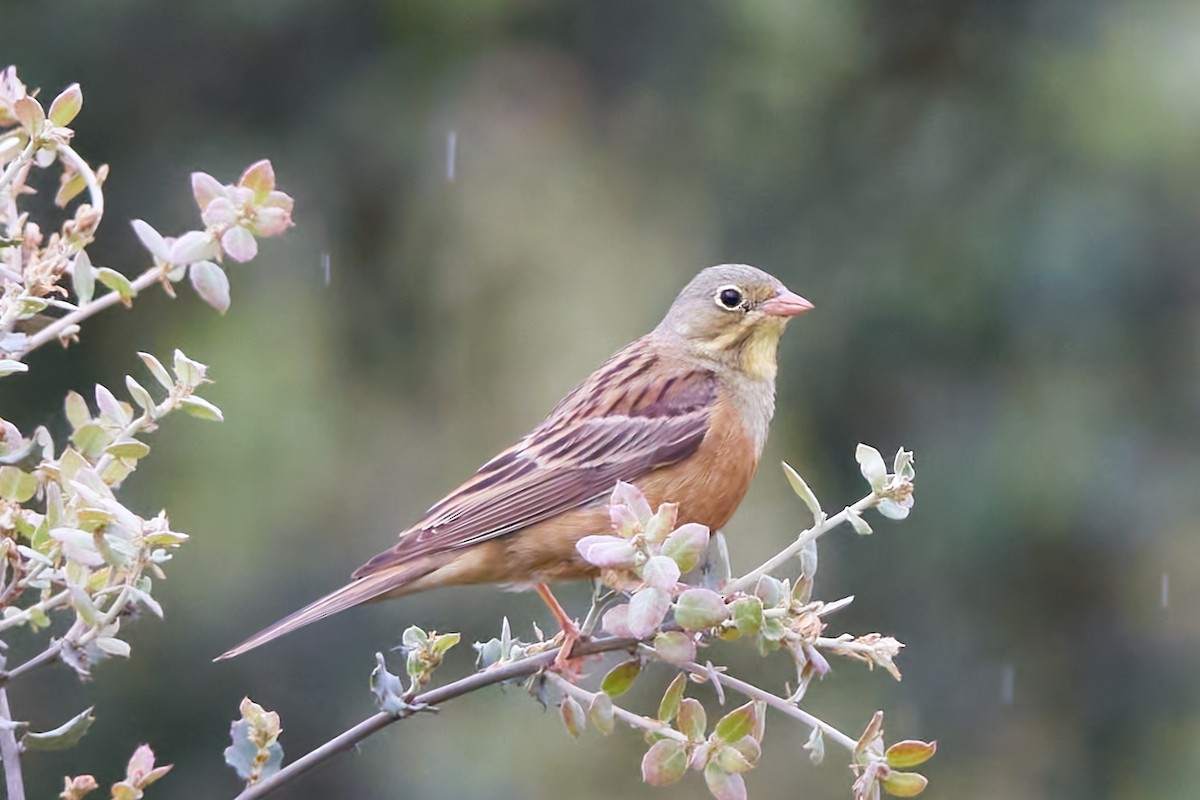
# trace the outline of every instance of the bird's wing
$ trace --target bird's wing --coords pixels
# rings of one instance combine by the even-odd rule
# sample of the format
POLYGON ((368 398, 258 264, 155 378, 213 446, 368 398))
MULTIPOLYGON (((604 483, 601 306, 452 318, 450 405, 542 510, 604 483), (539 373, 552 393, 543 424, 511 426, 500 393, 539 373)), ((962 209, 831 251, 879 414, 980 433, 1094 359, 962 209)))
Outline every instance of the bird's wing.
POLYGON ((717 397, 717 376, 709 370, 672 364, 641 339, 613 356, 561 402, 547 419, 522 440, 483 466, 472 478, 435 505, 388 550, 371 559, 354 573, 356 579, 423 555, 457 549, 511 533, 606 496, 618 479, 632 483, 655 468, 680 461, 695 452, 707 432, 717 397))

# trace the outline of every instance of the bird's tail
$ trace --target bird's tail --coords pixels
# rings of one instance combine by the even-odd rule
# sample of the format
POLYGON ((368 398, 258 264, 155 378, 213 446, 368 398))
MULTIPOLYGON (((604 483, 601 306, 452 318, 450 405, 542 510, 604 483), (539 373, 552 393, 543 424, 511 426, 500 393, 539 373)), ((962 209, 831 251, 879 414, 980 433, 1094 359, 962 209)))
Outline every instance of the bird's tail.
POLYGON ((417 562, 402 565, 363 576, 315 601, 271 625, 214 659, 218 661, 235 657, 297 629, 370 600, 379 599, 384 595, 393 592, 409 582, 431 571, 432 564, 417 562))

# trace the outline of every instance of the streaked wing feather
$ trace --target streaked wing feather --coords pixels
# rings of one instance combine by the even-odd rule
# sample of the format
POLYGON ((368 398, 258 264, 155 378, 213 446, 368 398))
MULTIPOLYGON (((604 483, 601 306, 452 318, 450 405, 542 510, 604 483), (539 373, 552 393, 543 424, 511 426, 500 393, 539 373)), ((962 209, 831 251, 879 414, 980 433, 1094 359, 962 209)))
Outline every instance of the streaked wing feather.
POLYGON ((707 370, 666 368, 641 340, 617 353, 562 401, 549 417, 525 438, 484 465, 475 476, 430 509, 422 520, 403 534, 396 546, 368 561, 354 575, 360 577, 422 555, 464 547, 517 531, 604 497, 618 480, 634 482, 656 468, 679 461, 696 451, 707 431, 716 396, 716 376, 707 370))

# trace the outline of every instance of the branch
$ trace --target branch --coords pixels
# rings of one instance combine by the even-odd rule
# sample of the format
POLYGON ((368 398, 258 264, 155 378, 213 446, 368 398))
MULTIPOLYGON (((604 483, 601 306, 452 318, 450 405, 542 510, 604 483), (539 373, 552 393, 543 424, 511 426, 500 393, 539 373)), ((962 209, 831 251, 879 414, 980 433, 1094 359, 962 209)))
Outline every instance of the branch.
MULTIPOLYGON (((684 743, 689 741, 687 736, 660 721, 635 714, 614 704, 612 708, 614 717, 621 720, 633 728, 648 731, 666 738, 671 738, 684 743)), ((557 687, 563 694, 571 696, 578 700, 582 700, 589 704, 595 700, 598 692, 591 692, 574 684, 555 673, 548 672, 545 677, 557 687)))
POLYGON ((12 716, 8 700, 6 689, 0 687, 0 758, 3 764, 8 800, 26 800, 20 760, 20 749, 12 722, 12 716))
MULTIPOLYGON (((686 662, 677 665, 693 674, 711 681, 713 674, 724 685, 751 699, 762 701, 785 714, 797 719, 809 726, 820 730, 825 735, 853 753, 857 746, 857 741, 834 727, 779 696, 722 672, 713 670, 694 662, 686 662)), ((661 660, 654 649, 643 644, 639 646, 639 651, 645 655, 661 660)))
MULTIPOLYGON (((405 716, 379 712, 293 762, 278 772, 246 789, 236 796, 235 800, 254 800, 265 796, 337 754, 352 749, 368 737, 405 716)), ((535 674, 553 663, 560 649, 555 649, 538 655, 473 674, 462 679, 415 696, 409 701, 412 706, 431 706, 498 683, 535 674)), ((608 638, 577 643, 572 652, 572 657, 633 649, 640 642, 632 638, 608 638)))
MULTIPOLYGON (((68 328, 79 323, 100 311, 121 302, 122 298, 118 292, 110 291, 60 318, 28 338, 26 347, 14 357, 21 361, 33 350, 59 337, 68 328)), ((151 285, 163 276, 163 268, 155 266, 144 272, 131 282, 134 296, 151 285)))
POLYGON ((849 511, 862 512, 877 505, 880 499, 879 495, 873 492, 858 501, 853 505, 830 517, 820 520, 813 526, 801 533, 793 543, 750 572, 726 584, 722 591, 727 597, 737 591, 749 591, 753 589, 762 575, 771 573, 803 550, 808 544, 849 519, 849 511))
POLYGON ((45 650, 13 669, 0 672, 0 692, 12 680, 36 668, 55 661, 60 655, 64 640, 57 640, 48 646, 45 650))

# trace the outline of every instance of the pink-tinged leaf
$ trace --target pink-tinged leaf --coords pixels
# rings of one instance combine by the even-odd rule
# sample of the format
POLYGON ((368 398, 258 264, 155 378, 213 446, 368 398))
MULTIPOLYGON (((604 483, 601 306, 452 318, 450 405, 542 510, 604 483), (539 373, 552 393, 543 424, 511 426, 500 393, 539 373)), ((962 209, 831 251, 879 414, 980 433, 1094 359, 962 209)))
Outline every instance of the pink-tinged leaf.
POLYGON ((688 572, 696 566, 709 543, 709 530, 706 526, 696 523, 687 523, 675 529, 667 536, 663 543, 662 554, 669 557, 675 561, 681 572, 688 572))
POLYGON ((13 102, 13 111, 20 125, 32 137, 39 136, 43 131, 46 119, 44 110, 38 101, 33 97, 25 96, 13 102))
POLYGON ((576 544, 577 551, 584 560, 597 567, 614 569, 631 567, 635 563, 636 551, 630 542, 615 536, 601 535, 592 535, 581 538, 576 544))
POLYGON ((216 247, 211 235, 204 231, 190 231, 175 239, 170 248, 170 263, 177 265, 186 265, 211 258, 215 255, 216 247))
POLYGON ((918 773, 893 771, 881 780, 881 785, 886 792, 892 796, 906 798, 919 796, 928 785, 928 780, 922 775, 918 773))
POLYGON ((891 745, 887 750, 885 754, 888 765, 894 768, 905 769, 918 766, 932 757, 936 752, 937 742, 925 742, 917 740, 905 740, 891 745))
POLYGON ((574 698, 566 696, 560 704, 560 712, 564 725, 573 738, 578 739, 582 734, 586 726, 586 717, 583 708, 574 698))
POLYGON ((212 202, 218 198, 223 198, 227 194, 224 186, 212 176, 206 173, 197 171, 191 174, 191 179, 193 194, 198 206, 202 212, 206 211, 212 202))
POLYGON ((642 567, 642 578, 646 584, 655 588, 666 591, 670 591, 674 589, 679 580, 681 572, 679 567, 674 560, 664 555, 658 555, 649 559, 642 567))
POLYGON ((151 748, 147 744, 142 744, 136 749, 127 766, 126 780, 130 783, 136 785, 140 783, 154 768, 155 756, 151 748))
POLYGON ((675 620, 683 629, 694 631, 710 629, 719 625, 729 618, 730 613, 721 595, 703 588, 693 588, 682 593, 676 602, 675 613, 675 620))
POLYGON ((705 737, 707 725, 706 713, 702 705, 695 698, 683 698, 680 702, 677 726, 679 731, 693 741, 702 741, 705 737))
POLYGON ((270 160, 263 159, 249 166, 243 173, 239 180, 237 185, 250 189, 253 193, 256 201, 261 202, 267 199, 269 193, 275 189, 275 175, 270 160))
POLYGON ((140 219, 136 219, 130 222, 136 234, 143 245, 157 261, 170 262, 170 249, 161 234, 147 223, 140 219))
POLYGON ((210 261, 200 261, 192 264, 189 270, 189 275, 192 286, 202 299, 220 313, 224 314, 230 306, 230 289, 227 275, 218 265, 210 261))
POLYGON ((57 126, 64 127, 70 124, 80 111, 82 107, 82 92, 78 83, 73 83, 65 89, 55 98, 50 107, 48 114, 51 123, 57 126))
POLYGON ((629 609, 626 622, 631 635, 640 639, 647 637, 657 629, 670 608, 671 599, 668 593, 657 588, 647 587, 634 594, 629 604, 629 609))
POLYGON ((679 631, 662 632, 656 636, 653 645, 658 656, 668 663, 681 664, 694 661, 696 653, 696 643, 692 637, 679 631))
POLYGON ((607 611, 602 619, 602 629, 613 636, 626 637, 632 637, 632 633, 628 625, 628 620, 629 606, 624 604, 613 607, 607 611))
POLYGON ((97 384, 95 388, 95 397, 98 408, 102 416, 123 426, 130 422, 130 417, 110 390, 105 386, 97 384))
POLYGON ((254 258, 257 253, 257 242, 249 230, 241 226, 235 226, 228 229, 221 238, 221 244, 226 254, 235 260, 241 262, 245 262, 254 258))
POLYGON ((661 739, 653 744, 643 758, 641 766, 643 781, 654 786, 668 786, 681 779, 686 770, 688 761, 686 749, 683 743, 674 739, 661 739))
POLYGON ((705 767, 704 774, 705 780, 710 792, 716 800, 746 800, 747 795, 744 780, 741 774, 727 772, 721 769, 715 759, 705 767))
POLYGON ((207 226, 226 225, 233 225, 238 221, 239 213, 229 198, 220 196, 212 199, 204 209, 201 215, 203 221, 207 226))
POLYGON ((622 481, 618 481, 611 496, 610 505, 624 505, 630 508, 643 526, 647 524, 653 513, 651 508, 643 493, 636 486, 622 481))
POLYGON ((260 208, 255 214, 251 226, 252 232, 259 236, 269 237, 281 234, 293 225, 290 213, 282 208, 260 208))
POLYGON ((609 505, 609 514, 612 527, 615 533, 624 538, 629 539, 641 530, 641 524, 633 510, 626 505, 609 505))
POLYGON ((267 208, 279 208, 284 210, 291 214, 294 209, 294 201, 292 197, 285 193, 280 191, 271 191, 266 198, 260 205, 267 208))
POLYGON ((662 503, 646 525, 645 533, 647 540, 653 543, 662 542, 675 526, 678 512, 678 503, 662 503))

